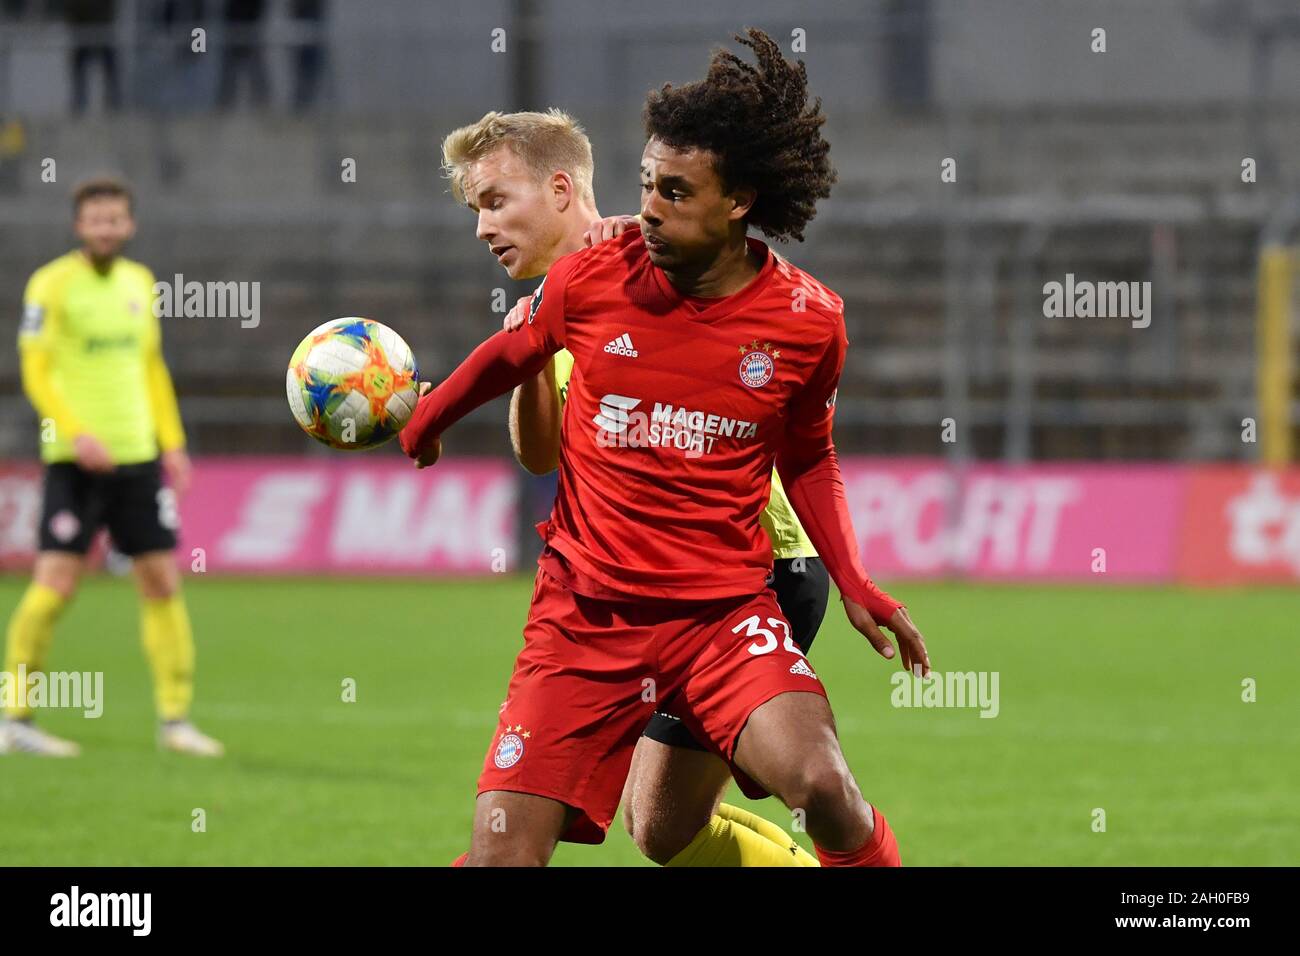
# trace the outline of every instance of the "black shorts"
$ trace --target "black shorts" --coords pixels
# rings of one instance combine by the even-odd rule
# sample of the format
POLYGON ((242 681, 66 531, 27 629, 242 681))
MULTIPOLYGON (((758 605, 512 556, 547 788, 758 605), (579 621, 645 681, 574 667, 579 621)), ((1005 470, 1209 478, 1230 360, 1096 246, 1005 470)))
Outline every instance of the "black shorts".
POLYGON ((116 549, 128 556, 176 548, 178 516, 173 490, 163 485, 160 462, 155 459, 147 462, 117 466, 114 471, 104 474, 91 473, 70 462, 53 463, 46 466, 43 484, 43 497, 39 536, 39 551, 57 551, 85 555, 99 527, 107 526, 116 549))
MULTIPOLYGON (((804 653, 808 653, 824 617, 828 602, 829 576, 822 561, 817 557, 775 560, 768 586, 776 593, 777 601, 791 628, 791 637, 804 653)), ((655 712, 642 735, 664 744, 703 751, 707 749, 699 743, 678 718, 664 713, 655 712)))

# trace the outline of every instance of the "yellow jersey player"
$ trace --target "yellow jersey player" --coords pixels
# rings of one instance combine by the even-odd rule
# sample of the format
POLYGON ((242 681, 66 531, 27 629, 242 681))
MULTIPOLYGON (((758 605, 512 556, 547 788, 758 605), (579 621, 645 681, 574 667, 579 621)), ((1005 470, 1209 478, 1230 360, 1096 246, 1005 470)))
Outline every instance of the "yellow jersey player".
MULTIPOLYGON (((174 390, 161 352, 160 325, 154 311, 154 279, 149 269, 120 255, 135 230, 131 192, 125 183, 104 177, 81 184, 74 196, 74 229, 82 246, 35 271, 27 285, 19 335, 23 387, 39 417, 44 478, 38 552, 32 581, 8 623, 5 668, 14 687, 44 670, 55 624, 75 592, 93 536, 106 525, 118 550, 130 557, 141 604, 141 636, 153 677, 162 748, 200 756, 220 756, 223 746, 200 732, 187 720, 193 694, 195 652, 175 558, 178 501, 189 481, 190 465, 174 390)), ((80 747, 37 728, 22 694, 0 724, 0 751, 57 756, 76 756, 80 747)))
MULTIPOLYGON (((488 114, 475 123, 452 132, 443 142, 444 164, 456 196, 478 215, 477 233, 513 280, 542 276, 560 257, 620 234, 636 218, 614 217, 600 221, 592 190, 594 168, 590 143, 580 126, 570 117, 554 109, 547 113, 488 114)), ((622 798, 624 824, 644 855, 667 866, 818 866, 818 862, 778 826, 750 812, 720 802, 732 775, 725 763, 702 747, 675 717, 655 713, 636 748, 622 798)), ((800 645, 806 652, 825 614, 830 579, 773 473, 772 496, 761 522, 773 541, 775 561, 770 583, 800 645)), ((573 359, 568 350, 560 350, 540 375, 515 389, 510 402, 509 431, 517 459, 531 473, 544 474, 557 468, 560 442, 560 422, 573 359)), ((516 327, 526 319, 529 298, 523 298, 506 319, 507 328, 516 327)))

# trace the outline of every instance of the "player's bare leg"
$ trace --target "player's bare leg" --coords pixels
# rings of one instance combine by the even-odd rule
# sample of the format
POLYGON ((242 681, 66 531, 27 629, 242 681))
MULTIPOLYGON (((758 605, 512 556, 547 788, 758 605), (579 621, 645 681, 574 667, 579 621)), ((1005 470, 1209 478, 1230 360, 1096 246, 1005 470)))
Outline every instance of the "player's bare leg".
POLYGON ((179 591, 179 572, 176 566, 174 555, 171 551, 156 551, 142 554, 133 559, 132 570, 141 597, 147 600, 157 600, 169 598, 179 591))
POLYGON ((851 852, 864 846, 873 834, 873 812, 864 799, 840 749, 830 705, 819 693, 787 691, 758 707, 750 716, 734 751, 734 762, 758 783, 782 800, 792 812, 802 811, 808 833, 819 847, 836 852, 851 852))
POLYGON ((33 574, 33 582, 53 589, 59 593, 65 601, 70 601, 75 595, 84 567, 84 558, 80 555, 69 552, 51 551, 43 551, 36 557, 33 574))
POLYGON ((539 867, 547 865, 560 839, 577 815, 577 810, 555 800, 531 794, 497 790, 484 792, 477 798, 471 845, 464 866, 498 866, 539 867))
POLYGON ((710 821, 716 812, 731 778, 727 764, 713 754, 681 747, 674 747, 643 736, 636 745, 623 795, 623 821, 627 831, 642 853, 652 861, 664 865, 680 853, 710 821))
MULTIPOLYGON (((36 557, 32 582, 10 620, 6 641, 5 669, 16 676, 21 671, 30 674, 43 670, 55 622, 75 594, 84 564, 82 556, 69 552, 43 551, 36 557)), ((15 707, 6 714, 6 720, 0 724, 0 753, 18 752, 46 756, 75 756, 81 750, 76 743, 56 737, 35 726, 29 709, 15 707)))
POLYGON ((187 718, 193 694, 194 666, 195 654, 188 615, 180 594, 180 579, 173 552, 168 549, 144 553, 134 558, 132 568, 141 600, 142 641, 153 674, 157 707, 160 720, 159 745, 164 749, 193 756, 216 757, 225 753, 220 742, 200 732, 187 718))

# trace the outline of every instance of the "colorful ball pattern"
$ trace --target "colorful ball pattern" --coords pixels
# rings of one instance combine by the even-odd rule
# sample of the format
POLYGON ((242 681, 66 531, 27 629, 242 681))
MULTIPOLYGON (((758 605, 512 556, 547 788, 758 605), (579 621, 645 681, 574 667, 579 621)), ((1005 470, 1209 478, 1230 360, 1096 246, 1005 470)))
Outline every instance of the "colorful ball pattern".
POLYGON ((411 349, 397 333, 379 322, 359 317, 343 317, 323 324, 304 337, 291 357, 286 380, 287 397, 295 420, 310 436, 335 449, 354 450, 373 448, 393 438, 409 420, 418 399, 418 372, 411 349))

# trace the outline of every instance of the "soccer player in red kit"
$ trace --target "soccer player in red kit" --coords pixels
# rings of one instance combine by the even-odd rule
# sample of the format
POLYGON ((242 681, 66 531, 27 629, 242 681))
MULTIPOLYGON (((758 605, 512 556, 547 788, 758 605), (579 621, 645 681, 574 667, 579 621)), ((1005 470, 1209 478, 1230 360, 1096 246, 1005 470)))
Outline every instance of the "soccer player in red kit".
POLYGON ((699 740, 733 765, 747 794, 772 793, 803 814, 823 866, 899 865, 898 847, 880 810, 865 802, 840 750, 824 688, 798 648, 766 582, 772 548, 760 525, 774 461, 792 504, 841 592, 849 620, 887 659, 896 656, 880 625, 894 631, 903 667, 929 673, 926 646, 904 607, 874 586, 860 562, 831 435, 836 390, 847 345, 841 299, 746 234, 751 225, 773 238, 798 238, 833 180, 819 103, 808 104, 804 65, 788 63, 769 36, 753 29, 740 41, 756 51, 756 67, 720 50, 703 81, 651 93, 645 111, 647 142, 642 159, 642 229, 557 260, 535 292, 523 333, 500 332, 479 346, 447 380, 422 398, 400 441, 420 466, 437 461, 442 431, 476 407, 535 375, 564 346, 575 358, 561 430, 558 494, 552 516, 539 527, 544 541, 525 637, 480 781, 468 865, 545 865, 559 839, 599 843, 613 818, 634 745, 655 709, 677 715, 699 740))

